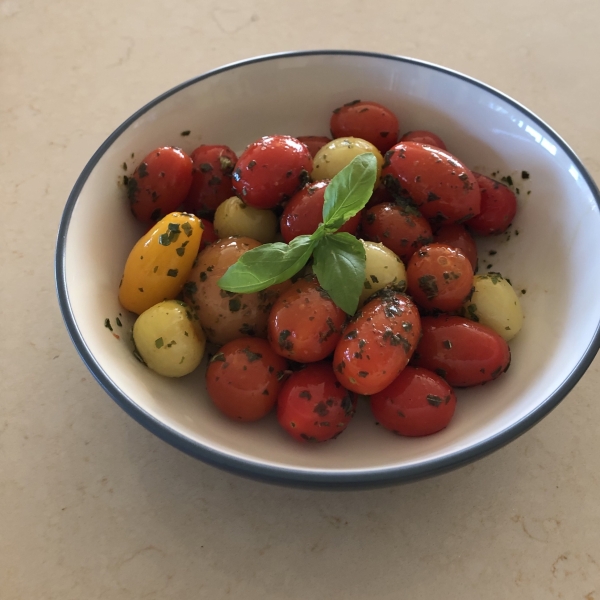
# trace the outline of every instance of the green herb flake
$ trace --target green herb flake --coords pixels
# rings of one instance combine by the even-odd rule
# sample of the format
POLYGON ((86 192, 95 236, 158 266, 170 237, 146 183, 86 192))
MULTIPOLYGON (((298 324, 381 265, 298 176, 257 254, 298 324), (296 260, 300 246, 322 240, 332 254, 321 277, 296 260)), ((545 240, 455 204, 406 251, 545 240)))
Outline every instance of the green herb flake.
POLYGON ((182 137, 186 137, 190 135, 191 131, 189 130, 185 130, 180 133, 180 134, 182 137))
POLYGON ((185 252, 185 246, 182 246, 176 249, 177 256, 183 257, 185 252))
POLYGON ((113 330, 112 326, 110 322, 110 319, 106 318, 104 321, 104 326, 112 332, 113 330))
POLYGON ((177 277, 178 273, 178 269, 169 269, 167 272, 167 276, 170 277, 177 277))
POLYGON ((164 346, 164 341, 162 337, 160 337, 155 340, 155 345, 158 350, 164 346))
POLYGON ((525 171, 522 171, 521 174, 521 178, 525 180, 530 178, 530 176, 529 172, 525 171))
POLYGON ((428 404, 435 407, 439 407, 442 403, 445 400, 439 396, 431 394, 428 394, 426 397, 428 404))
POLYGON ((436 280, 435 276, 431 275, 425 275, 418 278, 418 283, 419 287, 425 294, 428 300, 434 299, 438 294, 438 289, 436 280))
POLYGON ((250 362, 251 363, 261 359, 262 358, 262 354, 253 352, 248 348, 250 347, 246 347, 243 351, 246 355, 249 363, 250 362))
POLYGON ((115 321, 116 321, 117 326, 122 327, 122 323, 120 319, 118 318, 120 317, 116 317, 115 321))
POLYGON ((192 228, 190 224, 186 222, 185 222, 181 224, 181 228, 188 238, 189 237, 193 234, 192 228))
POLYGON ((226 360, 224 353, 221 352, 216 354, 210 359, 211 364, 213 362, 225 362, 226 360))
POLYGON ((239 297, 234 297, 229 300, 229 308, 230 312, 237 312, 240 310, 241 306, 241 301, 239 297))

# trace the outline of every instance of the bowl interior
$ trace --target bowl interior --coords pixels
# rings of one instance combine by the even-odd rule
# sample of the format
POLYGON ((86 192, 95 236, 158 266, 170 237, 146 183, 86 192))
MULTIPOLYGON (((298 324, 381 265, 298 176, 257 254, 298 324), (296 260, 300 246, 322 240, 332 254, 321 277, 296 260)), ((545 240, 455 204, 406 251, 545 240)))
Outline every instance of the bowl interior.
POLYGON ((501 95, 456 74, 417 62, 376 56, 319 53, 269 58, 218 71, 163 97, 115 133, 91 162, 89 176, 80 180, 82 186, 70 214, 64 252, 65 283, 75 327, 70 328, 77 344, 95 358, 87 363, 97 374, 103 372, 112 381, 107 390, 133 411, 160 424, 161 435, 175 442, 183 440, 194 452, 246 470, 265 469, 291 478, 381 476, 415 467, 427 474, 441 459, 473 453, 498 435, 513 436, 531 414, 559 401, 586 353, 593 352, 600 315, 600 304, 591 301, 600 292, 600 217, 595 192, 578 162, 561 140, 534 116, 501 95), (459 402, 454 420, 444 432, 420 439, 399 438, 376 425, 365 402, 361 403, 354 423, 335 442, 321 445, 298 445, 279 429, 273 416, 251 426, 230 422, 215 410, 206 396, 202 368, 188 377, 173 381, 153 374, 133 357, 129 338, 133 318, 118 304, 117 291, 126 256, 143 231, 130 214, 122 182, 124 162, 129 173, 150 150, 160 145, 177 145, 189 151, 201 143, 227 144, 239 153, 253 140, 266 134, 327 135, 331 109, 358 98, 382 102, 399 116, 402 131, 427 128, 439 134, 452 152, 478 172, 511 175, 518 190, 519 210, 510 233, 480 242, 480 273, 489 264, 510 279, 517 290, 527 290, 521 297, 525 318, 523 332, 511 343, 512 365, 507 374, 491 385, 458 392, 459 402), (103 324, 109 318, 117 338, 103 324), (123 327, 116 326, 119 314, 123 327), (523 180, 522 170, 531 176, 523 180))

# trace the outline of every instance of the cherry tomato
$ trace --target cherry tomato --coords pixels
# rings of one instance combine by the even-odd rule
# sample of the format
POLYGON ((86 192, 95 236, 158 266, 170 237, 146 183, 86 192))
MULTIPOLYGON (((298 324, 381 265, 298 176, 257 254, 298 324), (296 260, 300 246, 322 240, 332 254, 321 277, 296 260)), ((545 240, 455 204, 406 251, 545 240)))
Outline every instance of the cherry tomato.
POLYGON ((412 365, 426 368, 433 371, 445 379, 450 385, 458 387, 475 386, 497 378, 508 369, 510 362, 510 350, 505 340, 493 330, 479 323, 455 316, 443 315, 439 317, 423 317, 422 322, 423 334, 412 360, 412 365))
POLYGON ((403 207, 390 203, 384 203, 375 206, 363 212, 361 226, 364 238, 371 241, 380 242, 392 251, 406 263, 417 249, 433 241, 431 226, 425 218, 421 216, 417 209, 410 207, 403 207))
POLYGON ((233 195, 232 186, 232 173, 238 157, 227 145, 201 145, 192 152, 191 156, 193 163, 193 180, 188 194, 184 203, 184 209, 199 216, 212 215, 218 206, 224 201, 233 195))
POLYGON ((371 197, 365 207, 366 209, 371 208, 379 204, 386 203, 394 203, 395 199, 388 189, 383 186, 384 185, 380 185, 375 188, 371 197))
POLYGON ((332 141, 330 137, 324 136, 299 136, 297 139, 301 142, 306 145, 312 157, 314 158, 318 151, 325 145, 332 141))
POLYGON ((441 244, 435 243, 423 247, 414 253, 407 266, 407 281, 408 291, 419 307, 431 311, 437 310, 447 312, 459 309, 471 292, 473 281, 473 269, 467 257, 460 250, 441 244))
POLYGON ((192 159, 179 148, 171 147, 159 147, 149 153, 135 170, 132 176, 127 178, 127 190, 132 212, 139 221, 145 224, 155 223, 178 208, 184 200, 190 188, 192 181, 192 159))
POLYGON ((427 130, 413 130, 403 135, 400 140, 401 142, 408 141, 415 142, 432 146, 445 150, 447 149, 447 147, 439 136, 427 130))
POLYGON ((288 363, 273 351, 266 340, 249 337, 243 337, 232 341, 222 347, 212 358, 208 366, 206 375, 207 391, 215 406, 229 418, 244 421, 255 421, 269 413, 274 406, 283 383, 283 379, 288 363))
POLYGON ((203 230, 203 234, 200 246, 200 252, 208 245, 213 243, 219 239, 216 234, 214 228, 213 223, 204 218, 200 218, 201 226, 203 230))
POLYGON ((298 441, 322 442, 337 437, 347 426, 355 413, 357 400, 348 390, 344 389, 337 380, 329 362, 320 362, 308 365, 303 369, 292 374, 283 385, 278 397, 277 408, 277 416, 280 426, 298 441))
POLYGON ((278 135, 264 137, 248 146, 239 159, 233 173, 233 187, 246 204, 261 209, 273 208, 282 201, 290 198, 292 194, 309 180, 309 174, 312 170, 313 162, 310 152, 304 144, 289 136, 278 135))
POLYGON ((359 138, 369 141, 383 153, 390 149, 398 141, 399 127, 398 119, 389 109, 375 102, 357 100, 334 110, 330 122, 331 133, 334 138, 338 138, 350 136, 359 138))
MULTIPOLYGON (((329 183, 328 179, 307 185, 296 193, 287 204, 281 217, 280 226, 283 239, 287 243, 299 235, 309 235, 315 232, 322 220, 325 191, 329 183)), ((360 212, 342 225, 339 231, 355 234, 361 219, 360 212)))
POLYGON ((481 191, 481 210, 479 214, 468 222, 468 226, 471 231, 478 235, 485 236, 497 234, 504 232, 508 228, 515 216, 517 209, 517 203, 515 194, 506 186, 486 176, 474 173, 481 191))
POLYGON ((475 273, 477 270, 477 247, 473 238, 462 224, 449 224, 441 227, 434 233, 434 241, 461 250, 469 260, 475 273))
POLYGON ((323 359, 333 352, 340 337, 346 319, 346 315, 320 286, 315 277, 299 280, 280 296, 274 304, 269 316, 268 325, 268 338, 274 351, 283 356, 301 363, 315 362, 323 359))
POLYGON ((479 214, 481 198, 478 184, 472 172, 450 153, 435 147, 411 142, 400 142, 386 153, 382 177, 383 182, 392 192, 411 201, 418 207, 424 217, 439 224, 447 222, 461 222, 479 214))
POLYGON ((406 366, 418 342, 421 330, 420 319, 417 308, 408 296, 401 293, 385 290, 380 296, 370 301, 357 313, 346 327, 334 353, 334 367, 336 376, 343 386, 357 393, 370 395, 379 392, 388 386, 406 366))
POLYGON ((443 378, 426 369, 407 366, 389 386, 380 392, 370 397, 370 405, 373 415, 382 426, 401 435, 414 437, 430 435, 444 429, 450 421, 455 411, 456 403, 456 396, 453 390, 443 378))

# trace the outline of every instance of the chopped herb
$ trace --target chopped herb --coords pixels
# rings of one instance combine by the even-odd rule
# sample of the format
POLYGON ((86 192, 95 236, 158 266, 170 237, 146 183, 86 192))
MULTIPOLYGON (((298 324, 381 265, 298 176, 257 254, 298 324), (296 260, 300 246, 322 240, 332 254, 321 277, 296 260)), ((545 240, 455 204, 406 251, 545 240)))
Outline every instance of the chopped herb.
POLYGON ((161 348, 164 346, 164 341, 162 337, 160 337, 155 340, 155 344, 156 348, 160 349, 161 348))
POLYGON ((324 417, 328 415, 329 414, 329 410, 326 403, 323 401, 319 401, 313 410, 313 412, 322 417, 324 417))
POLYGON ((138 168, 138 175, 140 179, 145 177, 148 176, 147 165, 145 162, 142 162, 138 168))
POLYGON ((490 256, 493 256, 497 254, 497 251, 495 250, 490 250, 489 253, 490 256))
POLYGON ((293 349, 293 344, 288 338, 292 333, 288 330, 282 330, 279 335, 278 339, 278 343, 281 348, 289 351, 293 349))
POLYGON ((230 312, 237 312, 240 310, 241 306, 241 301, 239 297, 234 297, 229 300, 229 308, 230 312))
POLYGON ((225 362, 226 360, 224 353, 221 352, 216 354, 210 359, 210 362, 225 362))
POLYGON ((476 322, 479 322, 479 319, 476 313, 477 312, 477 308, 476 304, 469 304, 467 307, 467 318, 476 322))
POLYGON ((185 130, 180 133, 181 136, 185 137, 190 135, 191 131, 189 130, 185 130))
POLYGON ((521 174, 521 178, 524 179, 529 179, 530 177, 530 176, 529 172, 525 171, 522 171, 521 174))
POLYGON ((205 282, 207 280, 207 276, 206 272, 202 271, 199 275, 199 278, 201 282, 205 282))
POLYGON ((112 332, 113 330, 112 326, 109 319, 107 317, 104 322, 104 326, 112 332))
POLYGON ((378 278, 374 275, 370 275, 370 277, 373 283, 379 283, 378 278))
POLYGON ((434 407, 438 407, 442 404, 443 400, 444 399, 439 396, 431 394, 428 394, 426 397, 428 403, 434 407))
POLYGON ((144 291, 145 290, 141 287, 137 289, 139 290, 139 291, 143 293, 144 291))
POLYGON ((123 162, 122 167, 123 170, 126 171, 128 170, 128 167, 126 162, 123 162))
POLYGON ((192 234, 192 228, 189 223, 185 222, 181 224, 181 229, 183 230, 187 237, 190 237, 192 234))
POLYGON ((116 324, 120 327, 122 327, 122 323, 120 319, 118 318, 120 317, 116 317, 116 324))
POLYGON ((312 397, 311 393, 307 390, 303 390, 303 391, 299 393, 299 397, 304 398, 308 400, 310 400, 312 397))
POLYGON ((526 289, 522 289, 521 292, 522 294, 526 294, 526 289))
POLYGON ((447 340, 444 340, 442 343, 445 348, 450 349, 452 348, 452 344, 451 341, 447 340))
POLYGON ((170 277, 177 277, 178 273, 178 269, 169 269, 167 272, 167 276, 170 277))
POLYGON ((258 353, 255 353, 250 350, 249 347, 245 347, 243 351, 246 355, 248 359, 248 362, 253 362, 262 358, 262 354, 258 353))
POLYGON ((359 371, 358 376, 362 378, 365 378, 370 374, 366 371, 359 371))
POLYGON ((435 276, 431 275, 425 275, 418 278, 418 283, 420 288, 425 294, 428 300, 434 299, 438 294, 438 289, 435 276))

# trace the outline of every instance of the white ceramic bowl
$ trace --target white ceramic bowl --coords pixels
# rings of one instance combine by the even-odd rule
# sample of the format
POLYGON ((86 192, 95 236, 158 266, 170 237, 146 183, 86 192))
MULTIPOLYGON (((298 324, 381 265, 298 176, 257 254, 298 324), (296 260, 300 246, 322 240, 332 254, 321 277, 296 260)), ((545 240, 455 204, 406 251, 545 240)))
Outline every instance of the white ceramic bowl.
POLYGON ((409 480, 431 475, 468 463, 506 444, 533 425, 561 401, 585 371, 599 348, 600 293, 600 193, 582 164, 565 142, 539 118, 505 95, 473 79, 441 67, 411 59, 362 52, 313 51, 261 57, 222 67, 171 89, 135 113, 104 142, 85 167, 68 200, 60 228, 56 260, 58 296, 68 330, 86 365, 111 397, 137 421, 168 443, 208 463, 245 475, 274 482, 303 485, 353 487, 409 480), (400 118, 402 131, 428 128, 439 134, 453 152, 475 170, 512 175, 519 190, 519 209, 509 241, 503 235, 480 244, 484 268, 489 249, 498 250, 488 261, 526 293, 521 299, 526 317, 522 333, 511 343, 512 365, 508 373, 488 386, 459 391, 456 415, 447 430, 421 439, 399 438, 376 426, 367 406, 363 403, 349 429, 333 443, 300 446, 278 427, 273 415, 256 424, 240 425, 221 416, 206 397, 203 368, 179 381, 156 376, 133 357, 129 340, 133 318, 118 305, 117 290, 127 254, 142 231, 131 215, 121 182, 124 161, 130 173, 147 152, 160 145, 178 145, 189 151, 201 143, 227 144, 239 153, 247 144, 265 134, 326 135, 332 108, 358 98, 378 101, 392 109, 400 118), (119 341, 103 324, 109 317, 119 341), (521 180, 522 169, 530 173, 529 180, 521 180), (114 324, 120 312, 123 328, 114 324))

